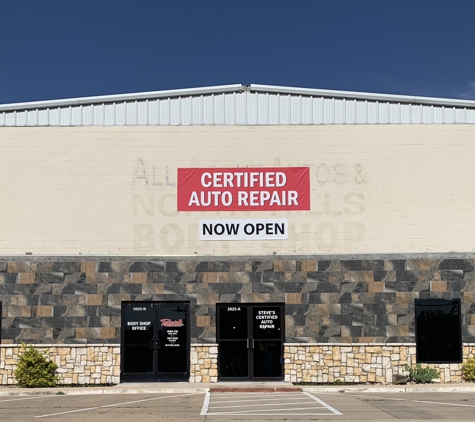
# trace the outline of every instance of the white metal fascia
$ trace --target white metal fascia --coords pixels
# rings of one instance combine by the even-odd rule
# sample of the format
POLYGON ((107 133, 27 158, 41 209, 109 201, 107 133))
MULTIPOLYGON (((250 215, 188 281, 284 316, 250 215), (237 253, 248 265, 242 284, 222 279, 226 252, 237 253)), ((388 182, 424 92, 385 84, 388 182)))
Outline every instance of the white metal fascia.
POLYGON ((450 99, 430 97, 410 96, 387 94, 383 94, 360 92, 315 89, 265 85, 253 84, 249 85, 249 92, 273 93, 278 94, 307 96, 318 97, 353 99, 360 100, 397 103, 420 104, 426 105, 445 106, 465 108, 475 108, 475 101, 467 100, 450 99))
POLYGON ((183 89, 143 92, 126 94, 84 97, 74 98, 31 102, 15 103, 0 105, 0 111, 18 111, 30 109, 39 109, 63 107, 103 103, 122 102, 162 98, 177 97, 187 97, 194 96, 218 94, 236 92, 242 92, 245 87, 241 84, 228 85, 183 89))

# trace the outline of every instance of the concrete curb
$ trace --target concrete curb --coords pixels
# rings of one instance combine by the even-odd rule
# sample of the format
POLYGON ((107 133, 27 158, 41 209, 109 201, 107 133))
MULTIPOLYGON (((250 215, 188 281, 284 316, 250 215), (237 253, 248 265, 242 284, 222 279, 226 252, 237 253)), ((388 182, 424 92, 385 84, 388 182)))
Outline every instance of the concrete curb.
POLYGON ((282 384, 278 385, 262 383, 257 385, 241 385, 237 384, 227 385, 206 384, 201 387, 190 384, 184 383, 180 385, 157 384, 152 386, 141 385, 136 387, 122 384, 116 386, 103 388, 85 387, 63 387, 34 389, 9 387, 0 388, 0 397, 17 396, 40 396, 65 395, 130 394, 203 394, 208 392, 219 393, 242 392, 269 393, 281 392, 293 393, 297 392, 320 393, 332 393, 336 394, 347 393, 418 393, 431 392, 435 393, 442 392, 475 392, 475 384, 469 385, 441 385, 427 384, 423 385, 387 386, 380 385, 376 386, 295 386, 282 384))

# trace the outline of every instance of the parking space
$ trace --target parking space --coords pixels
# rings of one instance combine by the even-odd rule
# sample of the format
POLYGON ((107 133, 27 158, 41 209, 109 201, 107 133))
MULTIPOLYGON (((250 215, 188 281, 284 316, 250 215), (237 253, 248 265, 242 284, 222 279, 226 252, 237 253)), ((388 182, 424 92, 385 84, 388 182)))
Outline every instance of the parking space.
POLYGON ((313 392, 275 392, 271 393, 245 392, 206 393, 196 392, 136 394, 104 394, 5 396, 0 397, 0 422, 51 421, 59 421, 72 422, 96 420, 103 422, 137 422, 149 420, 158 421, 198 421, 202 422, 231 421, 287 420, 304 421, 395 421, 399 420, 426 421, 440 420, 461 422, 475 420, 475 393, 464 392, 450 393, 400 393, 338 392, 333 393, 313 392))
POLYGON ((63 395, 0 397, 0 422, 49 421, 65 421, 72 422, 98 419, 102 422, 124 422, 148 420, 161 421, 203 421, 200 411, 203 403, 204 393, 181 393, 177 394, 128 394, 70 395, 63 395))
POLYGON ((201 414, 207 416, 207 420, 222 420, 224 416, 228 417, 235 416, 242 418, 263 419, 295 419, 303 417, 315 416, 328 417, 342 414, 334 408, 314 395, 309 393, 296 392, 286 393, 255 393, 257 392, 237 393, 233 393, 207 393, 201 414))
POLYGON ((441 392, 411 393, 352 393, 348 392, 343 394, 351 400, 356 399, 386 413, 387 415, 400 420, 410 419, 421 420, 455 420, 459 421, 468 420, 472 421, 475 420, 475 393, 459 392, 441 392))

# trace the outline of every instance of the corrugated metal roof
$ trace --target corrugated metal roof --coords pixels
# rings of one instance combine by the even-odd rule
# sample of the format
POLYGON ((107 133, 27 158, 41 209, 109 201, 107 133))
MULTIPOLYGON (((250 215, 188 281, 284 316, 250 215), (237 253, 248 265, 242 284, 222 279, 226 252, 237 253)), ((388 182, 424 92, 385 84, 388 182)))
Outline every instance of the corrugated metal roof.
POLYGON ((35 126, 148 125, 214 125, 345 124, 388 124, 475 123, 475 101, 337 91, 258 85, 236 85, 222 86, 81 98, 0 105, 0 126, 35 126))

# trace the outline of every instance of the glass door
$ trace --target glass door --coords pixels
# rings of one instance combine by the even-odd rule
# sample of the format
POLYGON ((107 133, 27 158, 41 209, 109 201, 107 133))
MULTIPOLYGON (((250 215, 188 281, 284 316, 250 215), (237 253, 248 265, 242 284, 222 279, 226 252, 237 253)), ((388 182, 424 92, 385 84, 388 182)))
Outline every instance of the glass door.
POLYGON ((283 379, 283 352, 284 330, 283 316, 284 304, 217 304, 217 330, 219 347, 218 360, 219 380, 272 380, 283 379))
POLYGON ((189 302, 122 302, 121 365, 121 381, 187 381, 189 377, 190 336, 189 323, 189 302))

